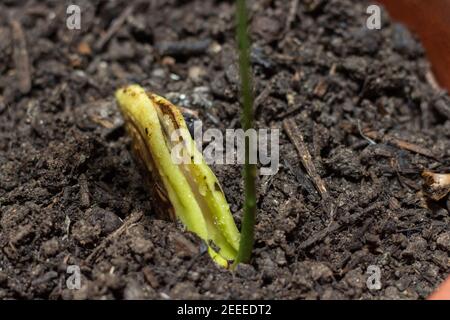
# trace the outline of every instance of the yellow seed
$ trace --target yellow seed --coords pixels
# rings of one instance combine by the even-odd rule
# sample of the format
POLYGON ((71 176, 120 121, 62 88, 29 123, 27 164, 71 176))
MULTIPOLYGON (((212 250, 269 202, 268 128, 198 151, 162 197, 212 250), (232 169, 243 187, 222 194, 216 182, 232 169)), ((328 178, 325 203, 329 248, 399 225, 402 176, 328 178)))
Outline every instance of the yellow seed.
POLYGON ((116 91, 116 98, 124 118, 127 129, 133 140, 133 149, 150 173, 159 190, 163 190, 166 195, 158 197, 169 201, 176 216, 188 230, 195 233, 209 245, 208 251, 213 260, 224 267, 229 267, 231 262, 236 258, 240 236, 227 202, 217 179, 195 146, 182 115, 178 108, 162 97, 152 93, 147 93, 140 86, 131 85, 116 91), (187 159, 196 159, 192 162, 177 164, 172 159, 172 152, 176 146, 181 146, 181 155, 187 159), (178 129, 181 133, 180 140, 172 141, 172 135, 178 129))

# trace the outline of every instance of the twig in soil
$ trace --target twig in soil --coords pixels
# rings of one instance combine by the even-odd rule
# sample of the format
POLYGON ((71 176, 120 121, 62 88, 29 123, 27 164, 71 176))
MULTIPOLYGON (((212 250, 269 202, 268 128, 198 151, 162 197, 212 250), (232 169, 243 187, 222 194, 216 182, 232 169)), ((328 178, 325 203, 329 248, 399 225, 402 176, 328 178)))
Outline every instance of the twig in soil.
POLYGON ((102 36, 97 44, 96 43, 95 49, 98 51, 102 50, 103 48, 109 41, 114 35, 122 26, 125 22, 129 15, 131 15, 134 9, 134 4, 130 4, 120 15, 120 16, 115 19, 114 20, 111 24, 108 30, 102 36))
POLYGON ((374 131, 366 130, 361 131, 364 135, 364 136, 372 140, 376 141, 380 141, 394 146, 398 148, 406 150, 417 153, 422 155, 439 161, 439 159, 434 155, 432 151, 426 148, 394 137, 374 131))
POLYGON ((302 134, 295 123, 292 119, 285 119, 283 122, 283 127, 289 138, 295 147, 302 163, 307 172, 319 193, 324 201, 329 200, 329 194, 326 187, 324 182, 318 174, 315 166, 312 160, 312 158, 304 142, 304 139, 302 134))
POLYGON ((306 240, 302 242, 299 246, 300 249, 306 249, 314 244, 321 241, 328 235, 348 225, 354 224, 358 221, 366 217, 370 213, 376 210, 380 210, 385 206, 385 202, 380 201, 374 203, 362 210, 360 210, 346 217, 343 217, 340 222, 333 221, 333 222, 323 229, 315 233, 306 240))
POLYGON ((18 88, 22 94, 27 94, 31 89, 31 78, 30 65, 28 53, 26 43, 25 35, 21 25, 19 21, 12 19, 10 22, 14 51, 13 49, 13 59, 16 70, 17 79, 18 83, 18 88))
POLYGON ((202 39, 193 41, 192 40, 172 41, 166 41, 159 43, 156 47, 160 55, 165 56, 173 56, 171 57, 182 56, 186 57, 189 56, 193 56, 203 54, 207 51, 211 43, 211 39, 202 39))
POLYGON ((435 77, 433 71, 430 69, 429 68, 425 74, 425 78, 428 83, 436 92, 442 92, 443 90, 438 83, 438 82, 435 77))
POLYGON ((369 144, 374 145, 376 144, 376 142, 365 135, 364 134, 361 128, 361 124, 359 120, 358 120, 357 124, 358 128, 358 130, 360 134, 363 138, 369 142, 369 144))
POLYGON ((299 248, 303 250, 324 239, 328 234, 338 230, 342 225, 336 222, 333 222, 333 223, 322 230, 313 234, 313 235, 299 245, 299 248))
POLYGON ((445 197, 450 191, 450 173, 444 174, 435 173, 428 170, 426 170, 421 174, 425 182, 424 186, 424 190, 427 195, 433 200, 438 201, 445 197))
POLYGON ((415 231, 419 232, 423 230, 424 228, 424 226, 419 226, 421 227, 416 227, 404 229, 400 229, 395 231, 397 233, 409 233, 415 231))
POLYGON ((306 106, 304 105, 299 105, 297 106, 279 114, 278 116, 275 116, 275 119, 278 120, 282 120, 292 115, 300 110, 301 110, 306 106))
POLYGON ((421 189, 419 185, 417 183, 410 179, 404 176, 400 175, 400 173, 398 173, 397 176, 399 182, 402 187, 406 186, 407 187, 411 189, 411 190, 418 191, 421 189))
MULTIPOLYGON (((239 47, 239 66, 241 85, 241 91, 243 111, 241 120, 242 128, 246 131, 253 128, 254 104, 252 88, 252 75, 250 59, 250 42, 247 29, 248 20, 247 9, 245 0, 237 0, 236 7, 236 17, 237 27, 236 31, 239 47)), ((248 263, 250 260, 254 243, 254 231, 256 220, 256 164, 250 164, 250 141, 246 136, 245 147, 245 160, 243 172, 244 184, 244 201, 243 216, 238 254, 234 265, 241 263, 248 263)))
POLYGON ((116 230, 105 238, 92 252, 86 259, 85 261, 89 264, 91 263, 93 259, 97 257, 97 256, 106 246, 110 241, 118 237, 132 225, 139 221, 143 216, 143 212, 142 213, 141 211, 130 214, 121 226, 116 230))
POLYGON ((284 164, 288 171, 292 173, 295 177, 297 181, 305 191, 309 194, 319 197, 318 192, 317 192, 315 187, 309 178, 304 174, 302 169, 295 170, 288 160, 284 159, 284 164))
POLYGON ((259 108, 262 104, 269 96, 271 92, 272 87, 272 83, 270 81, 266 86, 256 98, 254 102, 255 115, 257 116, 259 112, 259 108))
POLYGON ((294 20, 297 12, 299 0, 292 0, 291 3, 288 15, 286 21, 285 29, 284 32, 285 34, 289 31, 294 20))

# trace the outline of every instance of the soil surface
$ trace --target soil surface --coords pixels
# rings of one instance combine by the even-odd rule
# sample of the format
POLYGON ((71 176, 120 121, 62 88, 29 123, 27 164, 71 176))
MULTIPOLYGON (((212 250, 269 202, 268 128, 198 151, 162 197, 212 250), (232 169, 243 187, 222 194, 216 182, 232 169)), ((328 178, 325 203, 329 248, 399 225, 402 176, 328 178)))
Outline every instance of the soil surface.
MULTIPOLYGON (((113 97, 114 90, 127 83, 140 84, 182 106, 197 110, 206 128, 239 128, 239 83, 235 37, 233 1, 178 0, 128 1, 69 1, 82 7, 81 31, 67 29, 65 1, 4 1, 0 5, 0 298, 103 299, 231 298, 236 299, 425 299, 450 272, 450 200, 431 201, 423 191, 423 169, 446 173, 450 168, 450 98, 434 84, 421 44, 402 25, 394 24, 384 11, 381 30, 369 30, 365 27, 368 2, 357 0, 324 0, 294 1, 263 0, 250 2, 252 52, 258 128, 280 128, 280 167, 277 175, 260 177, 255 251, 250 265, 240 265, 234 273, 217 267, 204 252, 202 242, 175 224, 156 216, 146 185, 130 153, 130 143, 113 97), (311 155, 312 162, 328 190, 329 198, 319 195, 283 125, 287 118, 294 121, 311 155), (71 290, 66 287, 68 265, 79 265, 82 275, 80 290, 71 290), (371 264, 381 269, 381 290, 369 290, 366 284, 371 264)), ((217 165, 213 168, 222 184, 236 220, 240 226, 243 190, 240 166, 217 165)))

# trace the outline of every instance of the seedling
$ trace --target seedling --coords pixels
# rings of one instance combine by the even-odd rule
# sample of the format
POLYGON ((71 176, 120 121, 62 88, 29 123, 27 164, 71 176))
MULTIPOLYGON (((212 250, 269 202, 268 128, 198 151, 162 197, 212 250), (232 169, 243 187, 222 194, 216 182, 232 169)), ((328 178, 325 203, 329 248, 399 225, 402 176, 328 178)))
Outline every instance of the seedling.
MULTIPOLYGON (((245 132, 253 127, 253 102, 252 83, 250 59, 250 43, 247 31, 247 9, 245 0, 237 0, 236 5, 236 10, 237 34, 239 50, 239 61, 241 85, 241 92, 243 109, 241 121, 242 127, 245 132)), ((256 215, 256 165, 250 163, 249 159, 250 149, 250 145, 248 137, 246 137, 245 144, 245 161, 243 173, 244 183, 244 203, 243 218, 241 232, 241 240, 236 264, 241 262, 248 263, 251 257, 254 241, 254 230, 256 215)))
MULTIPOLYGON (((213 260, 225 267, 232 267, 241 262, 247 263, 250 259, 254 241, 254 231, 256 208, 256 165, 249 163, 250 145, 247 136, 245 141, 244 188, 245 195, 242 228, 242 239, 235 224, 221 187, 216 177, 204 160, 201 153, 197 150, 180 110, 167 100, 153 93, 146 93, 142 87, 132 85, 116 91, 116 97, 125 120, 127 130, 132 138, 134 152, 150 173, 154 187, 154 193, 159 202, 156 206, 171 213, 172 218, 180 220, 188 230, 194 232, 207 243, 209 253, 213 260), (178 149, 182 161, 174 161, 173 150, 178 149)), ((241 124, 245 131, 253 127, 253 103, 251 73, 249 58, 249 41, 247 33, 247 12, 244 0, 238 0, 236 12, 243 111, 241 124)))
POLYGON ((223 192, 218 180, 204 160, 202 155, 197 149, 186 125, 184 118, 178 108, 167 100, 153 93, 146 93, 143 88, 136 85, 133 85, 117 90, 116 97, 125 121, 127 131, 132 138, 133 150, 137 157, 144 165, 151 176, 155 194, 158 201, 155 206, 172 213, 172 217, 180 220, 185 227, 196 234, 208 244, 208 251, 213 260, 224 267, 230 267, 235 260, 239 246, 240 234, 235 224, 223 192), (177 151, 178 157, 174 156, 173 151, 177 151))

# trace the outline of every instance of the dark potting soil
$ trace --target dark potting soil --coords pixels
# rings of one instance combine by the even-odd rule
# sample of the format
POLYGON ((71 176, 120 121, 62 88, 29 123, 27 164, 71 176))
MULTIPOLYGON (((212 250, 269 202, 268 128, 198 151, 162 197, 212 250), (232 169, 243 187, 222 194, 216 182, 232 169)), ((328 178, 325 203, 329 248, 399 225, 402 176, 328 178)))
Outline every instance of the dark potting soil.
MULTIPOLYGON (((425 299, 450 271, 449 198, 433 203, 422 193, 422 169, 444 172, 450 170, 450 98, 432 83, 430 68, 420 44, 402 25, 394 24, 383 11, 382 30, 367 30, 366 0, 299 1, 296 11, 291 8, 295 1, 260 0, 250 2, 252 50, 258 128, 280 128, 280 167, 277 175, 260 177, 255 251, 250 265, 240 265, 234 273, 217 267, 203 251, 199 240, 175 224, 156 216, 144 181, 130 154, 130 140, 125 134, 123 122, 113 98, 114 90, 127 83, 138 83, 180 105, 197 110, 206 128, 239 128, 238 75, 233 1, 70 1, 82 7, 81 31, 66 28, 66 4, 62 1, 5 1, 0 6, 0 298, 89 298, 128 299, 132 298, 337 299, 425 299), (290 118, 301 132, 318 174, 323 180, 330 196, 323 200, 301 163, 298 153, 282 126, 290 118), (80 290, 71 290, 66 287, 68 265, 79 265, 82 275, 80 290), (380 268, 381 290, 369 290, 366 283, 373 266, 380 268), (407 149, 404 140, 416 147, 407 149)), ((239 166, 215 165, 214 169, 221 182, 236 220, 240 224, 243 190, 239 166)))

